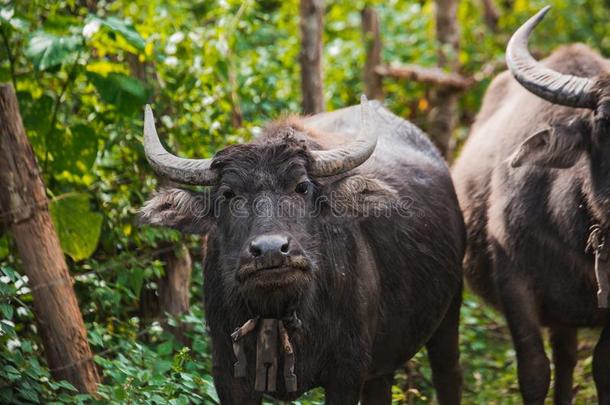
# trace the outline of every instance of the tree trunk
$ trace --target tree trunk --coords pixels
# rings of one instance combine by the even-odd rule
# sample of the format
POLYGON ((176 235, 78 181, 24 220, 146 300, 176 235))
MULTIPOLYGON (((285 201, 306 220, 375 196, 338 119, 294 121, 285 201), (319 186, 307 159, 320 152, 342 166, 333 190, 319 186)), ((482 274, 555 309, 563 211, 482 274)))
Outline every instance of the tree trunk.
MULTIPOLYGON (((433 141, 447 160, 451 160, 452 146, 452 134, 456 126, 458 118, 458 93, 452 88, 439 88, 433 91, 431 98, 432 108, 428 117, 429 125, 428 131, 433 141)), ((436 30, 439 47, 439 68, 448 68, 453 72, 457 72, 459 68, 459 31, 457 15, 458 0, 436 0, 436 30)))
POLYGON ((192 270, 192 261, 190 253, 187 247, 184 243, 179 242, 174 245, 168 243, 161 251, 158 256, 165 264, 165 274, 160 278, 155 280, 158 288, 156 290, 150 289, 143 289, 140 295, 140 309, 142 317, 149 320, 158 320, 175 335, 177 339, 188 347, 191 343, 186 336, 187 326, 179 324, 175 326, 169 326, 166 314, 177 316, 187 313, 190 309, 190 282, 192 270))
POLYGON ((54 378, 67 380, 81 392, 95 393, 99 378, 94 364, 79 306, 72 286, 72 282, 59 241, 48 211, 45 190, 33 152, 24 130, 15 93, 11 86, 0 85, 0 204, 3 211, 9 215, 10 227, 23 264, 23 270, 27 276, 34 300, 34 309, 48 363, 54 378))
POLYGON ((313 114, 321 112, 325 110, 324 103, 323 88, 322 65, 322 49, 323 17, 324 7, 323 0, 301 0, 300 5, 300 20, 301 42, 300 62, 301 68, 301 81, 303 102, 302 106, 304 114, 313 114))
POLYGON ((166 272, 159 284, 159 294, 161 311, 176 316, 186 313, 190 309, 189 300, 189 292, 192 263, 190 254, 185 244, 179 244, 175 250, 171 251, 165 255, 166 267, 166 272))
POLYGON ((366 54, 363 78, 366 96, 370 99, 383 100, 382 76, 377 73, 375 68, 381 64, 381 57, 382 45, 379 26, 379 22, 377 14, 372 7, 366 7, 362 12, 362 25, 366 54))
POLYGON ((492 30, 490 31, 496 32, 498 23, 500 16, 500 14, 493 0, 482 0, 483 9, 484 13, 484 18, 486 25, 492 30))
MULTIPOLYGON (((190 281, 192 269, 192 260, 188 248, 181 242, 176 249, 172 250, 165 255, 166 268, 165 275, 158 281, 159 307, 161 314, 167 313, 173 316, 178 316, 186 313, 190 310, 189 297, 190 281)), ((176 337, 186 345, 190 344, 185 334, 186 330, 184 325, 179 325, 172 329, 176 337)))

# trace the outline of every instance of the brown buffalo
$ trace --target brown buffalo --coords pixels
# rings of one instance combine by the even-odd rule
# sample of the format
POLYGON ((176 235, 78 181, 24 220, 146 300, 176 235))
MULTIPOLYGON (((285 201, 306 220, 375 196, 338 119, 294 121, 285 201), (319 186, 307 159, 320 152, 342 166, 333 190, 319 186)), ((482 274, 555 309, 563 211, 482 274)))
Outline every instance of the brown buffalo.
POLYGON ((459 404, 461 388, 458 343, 458 323, 462 281, 461 264, 466 234, 447 166, 422 131, 376 104, 363 101, 362 108, 356 106, 303 119, 294 118, 270 124, 253 143, 227 147, 210 159, 193 160, 174 157, 163 148, 157 136, 151 110, 147 109, 145 120, 145 151, 154 171, 178 183, 210 186, 199 192, 182 189, 163 190, 142 209, 143 222, 210 236, 205 263, 205 310, 213 347, 214 381, 222 404, 260 404, 263 392, 282 400, 293 400, 311 388, 324 387, 328 405, 390 404, 393 373, 425 345, 428 352, 440 404, 459 404))
MULTIPOLYGON (((598 298, 598 287, 594 267, 595 253, 585 251, 591 235, 597 242, 597 252, 602 261, 608 253, 602 242, 610 230, 610 63, 590 48, 577 44, 560 48, 542 63, 534 60, 527 50, 528 37, 547 12, 548 6, 524 24, 513 36, 507 48, 507 61, 510 72, 503 73, 494 80, 486 94, 469 139, 452 172, 467 228, 468 246, 465 261, 465 274, 471 288, 503 312, 507 320, 516 350, 521 394, 526 404, 543 404, 549 387, 550 369, 541 334, 541 326, 549 327, 555 367, 555 404, 569 404, 572 400, 572 376, 576 361, 577 328, 603 326, 603 331, 594 352, 593 371, 600 403, 610 404, 610 317, 603 291, 598 298)), ((600 261, 600 271, 610 272, 608 262, 600 261)), ((605 275, 600 273, 601 285, 605 275)))

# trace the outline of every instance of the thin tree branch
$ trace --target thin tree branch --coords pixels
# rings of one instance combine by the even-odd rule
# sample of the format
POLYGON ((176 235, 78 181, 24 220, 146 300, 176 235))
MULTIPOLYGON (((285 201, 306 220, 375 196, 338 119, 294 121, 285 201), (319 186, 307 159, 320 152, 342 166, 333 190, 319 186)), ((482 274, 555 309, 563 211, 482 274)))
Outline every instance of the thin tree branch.
POLYGON ((78 65, 78 60, 80 57, 80 51, 79 51, 69 71, 65 82, 64 82, 56 99, 53 107, 49 129, 45 135, 44 139, 45 147, 45 155, 43 167, 43 171, 46 175, 48 168, 49 146, 49 139, 55 127, 57 121, 57 117, 59 109, 61 102, 69 87, 71 83, 73 83, 76 76, 75 75, 76 66, 78 65))
POLYGON ((8 37, 4 29, 0 29, 0 34, 2 38, 4 46, 6 50, 9 63, 9 67, 11 76, 12 83, 15 91, 17 91, 17 87, 15 71, 15 62, 11 51, 9 42, 8 37))
POLYGON ((428 68, 416 65, 408 64, 396 66, 392 65, 390 66, 380 65, 375 68, 375 72, 381 76, 387 76, 412 80, 424 83, 432 84, 441 87, 451 88, 457 90, 465 90, 473 84, 473 80, 464 77, 456 73, 446 72, 439 68, 434 67, 428 68))

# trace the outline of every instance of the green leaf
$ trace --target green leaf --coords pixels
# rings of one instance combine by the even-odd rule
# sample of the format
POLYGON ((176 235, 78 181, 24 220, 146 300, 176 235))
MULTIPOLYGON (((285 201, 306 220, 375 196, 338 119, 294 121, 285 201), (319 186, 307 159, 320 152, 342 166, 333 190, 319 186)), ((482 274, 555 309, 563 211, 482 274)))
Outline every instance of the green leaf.
POLYGON ((38 394, 36 391, 29 389, 19 388, 18 391, 22 398, 33 403, 39 403, 40 401, 38 394))
POLYGON ((54 102, 53 98, 45 94, 37 99, 33 99, 30 93, 26 92, 19 92, 21 112, 22 110, 23 121, 26 129, 35 131, 37 134, 42 135, 46 134, 50 130, 52 111, 54 102))
POLYGON ((127 42, 138 50, 143 51, 145 47, 145 41, 137 31, 129 24, 123 20, 116 17, 110 17, 103 19, 96 16, 91 16, 87 19, 87 23, 94 21, 99 21, 100 24, 111 32, 119 34, 124 37, 127 42))
POLYGON ((143 268, 134 268, 130 273, 129 279, 129 283, 132 290, 136 296, 139 296, 143 283, 145 274, 143 268))
POLYGON ((10 320, 12 319, 14 311, 13 307, 11 305, 3 303, 0 303, 0 311, 5 319, 10 320))
POLYGON ((148 96, 147 90, 143 83, 137 79, 121 74, 115 73, 111 73, 106 76, 91 72, 87 72, 87 75, 98 91, 102 100, 117 107, 118 111, 126 115, 130 115, 137 111, 140 111, 148 96))
POLYGON ((166 356, 173 352, 173 342, 171 341, 167 341, 162 343, 157 347, 157 353, 162 356, 166 356))
POLYGON ((43 71, 62 64, 67 61, 73 61, 78 53, 82 48, 83 44, 82 37, 78 36, 58 36, 42 31, 38 31, 32 34, 25 50, 25 54, 32 62, 35 68, 43 71))
POLYGON ((70 127, 68 136, 64 136, 58 131, 53 131, 50 140, 51 144, 49 147, 54 157, 53 168, 56 173, 60 173, 65 170, 74 173, 88 173, 93 165, 97 156, 98 148, 98 140, 95 130, 88 125, 82 124, 77 124, 70 127))
POLYGON ((60 196, 52 200, 50 204, 50 213, 56 228, 63 251, 77 261, 90 257, 97 247, 101 231, 102 219, 102 215, 98 213, 91 211, 89 204, 89 199, 86 194, 76 193, 68 193, 60 196))

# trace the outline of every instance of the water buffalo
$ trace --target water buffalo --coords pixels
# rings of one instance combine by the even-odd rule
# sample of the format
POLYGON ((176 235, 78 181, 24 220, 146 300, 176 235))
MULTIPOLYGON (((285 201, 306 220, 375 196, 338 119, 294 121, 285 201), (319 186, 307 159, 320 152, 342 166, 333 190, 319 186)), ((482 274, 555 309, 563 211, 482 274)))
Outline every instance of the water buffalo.
POLYGON ((572 376, 576 361, 577 328, 602 326, 603 330, 594 352, 593 372, 600 403, 610 404, 610 319, 604 277, 610 275, 604 238, 609 237, 610 213, 610 63, 585 45, 577 44, 560 48, 543 62, 534 61, 526 46, 531 32, 549 10, 547 6, 515 32, 508 45, 506 58, 509 69, 494 80, 487 92, 469 139, 453 169, 453 176, 467 228, 467 248, 464 273, 473 290, 502 311, 506 318, 516 350, 520 390, 525 404, 543 404, 549 387, 550 369, 541 334, 541 326, 549 327, 555 372, 554 402, 559 405, 572 402, 572 376), (599 295, 595 267, 596 256, 598 260, 599 295))
POLYGON ((448 169, 439 154, 421 131, 375 103, 368 103, 364 97, 361 105, 307 118, 291 118, 272 123, 251 143, 226 147, 210 159, 184 159, 169 154, 159 142, 150 108, 145 113, 144 143, 147 158, 155 171, 177 183, 210 186, 199 192, 182 189, 162 190, 144 206, 140 215, 145 223, 179 229, 184 232, 209 235, 204 269, 204 302, 213 350, 213 372, 216 389, 223 404, 260 404, 263 392, 282 400, 294 400, 312 387, 324 387, 327 404, 390 404, 393 372, 426 345, 440 404, 456 404, 460 402, 461 382, 458 342, 458 327, 462 280, 461 264, 465 247, 465 229, 448 169))

